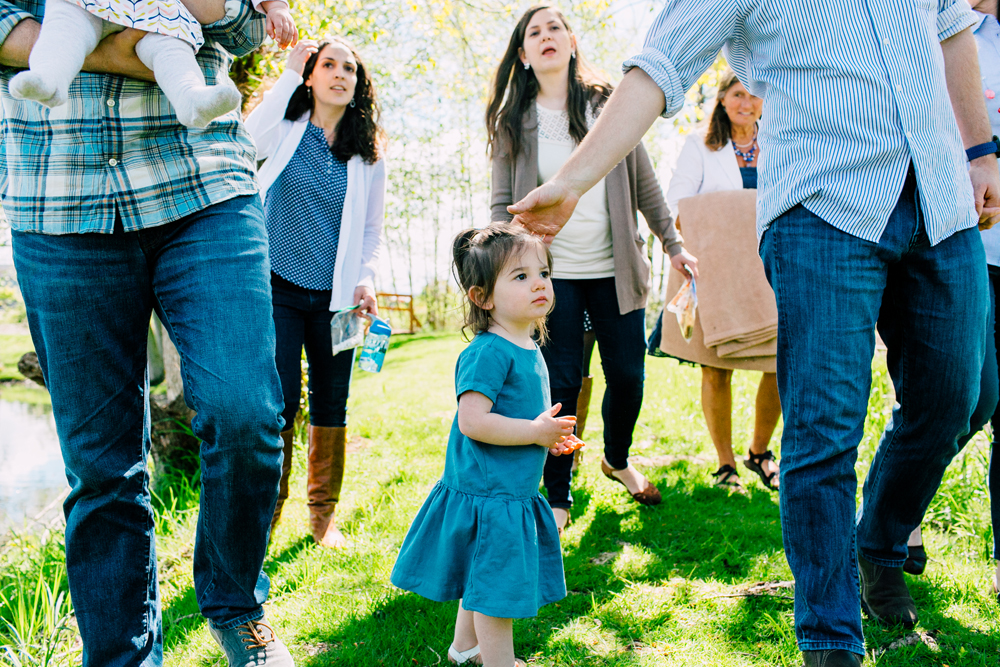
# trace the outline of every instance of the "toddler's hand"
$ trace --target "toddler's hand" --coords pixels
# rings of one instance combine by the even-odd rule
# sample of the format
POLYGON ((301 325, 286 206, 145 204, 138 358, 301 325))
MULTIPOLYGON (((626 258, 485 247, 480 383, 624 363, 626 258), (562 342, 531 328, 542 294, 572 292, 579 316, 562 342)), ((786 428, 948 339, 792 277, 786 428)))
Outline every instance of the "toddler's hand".
POLYGON ((289 46, 294 46, 298 41, 298 35, 296 27, 289 10, 287 6, 282 3, 272 3, 276 5, 266 11, 266 24, 267 34, 278 44, 281 49, 285 49, 289 46))
POLYGON ((555 416, 561 408, 561 404, 557 403, 534 419, 532 423, 536 437, 533 443, 550 449, 562 443, 568 436, 572 435, 576 420, 575 416, 571 416, 556 418, 555 416))
POLYGON ((550 454, 557 456, 566 454, 570 454, 585 447, 585 443, 574 435, 571 434, 551 448, 549 450, 550 454))

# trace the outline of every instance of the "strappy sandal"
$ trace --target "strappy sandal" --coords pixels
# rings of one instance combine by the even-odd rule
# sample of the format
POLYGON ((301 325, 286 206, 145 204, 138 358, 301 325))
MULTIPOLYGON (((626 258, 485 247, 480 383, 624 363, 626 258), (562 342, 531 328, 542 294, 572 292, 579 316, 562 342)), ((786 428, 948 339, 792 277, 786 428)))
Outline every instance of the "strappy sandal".
POLYGON ((448 658, 450 663, 457 665, 463 665, 468 663, 475 664, 482 664, 481 660, 473 663, 472 660, 480 655, 480 647, 477 645, 463 652, 458 651, 453 645, 448 648, 448 658))
MULTIPOLYGON (((660 504, 662 500, 661 494, 657 487, 650 482, 647 477, 645 488, 638 492, 630 494, 634 500, 640 504, 648 506, 654 506, 660 504)), ((601 463, 601 468, 604 475, 608 478, 622 485, 628 492, 628 488, 624 481, 613 475, 612 473, 617 470, 609 466, 606 461, 602 458, 601 463)))
POLYGON ((712 473, 712 477, 715 479, 714 486, 724 488, 728 488, 736 491, 743 492, 744 488, 740 482, 737 470, 732 466, 725 464, 720 467, 716 472, 712 473))
POLYGON ((771 490, 778 490, 778 486, 774 485, 773 481, 778 474, 777 470, 766 474, 763 465, 766 461, 775 461, 772 450, 768 450, 761 454, 756 454, 748 450, 748 456, 743 462, 746 468, 757 474, 761 479, 765 487, 771 490))

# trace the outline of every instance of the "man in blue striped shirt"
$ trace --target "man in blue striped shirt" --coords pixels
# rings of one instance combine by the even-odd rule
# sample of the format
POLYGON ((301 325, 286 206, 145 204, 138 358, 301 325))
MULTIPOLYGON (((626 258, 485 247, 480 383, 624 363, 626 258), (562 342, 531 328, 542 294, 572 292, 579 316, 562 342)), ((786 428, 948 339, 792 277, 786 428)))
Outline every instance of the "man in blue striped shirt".
POLYGON ((796 580, 794 629, 807 666, 860 665, 864 647, 859 606, 878 621, 913 625, 918 617, 902 576, 908 534, 918 523, 956 449, 956 439, 968 430, 983 361, 988 300, 984 252, 976 225, 988 228, 1000 217, 1000 176, 994 154, 965 161, 962 148, 989 144, 991 133, 981 94, 975 43, 968 29, 976 21, 965 0, 669 0, 648 34, 644 50, 624 64, 627 74, 587 138, 555 178, 509 209, 532 231, 557 234, 580 197, 634 146, 658 114, 672 115, 683 106, 685 92, 725 47, 727 59, 751 93, 765 99, 759 137, 762 150, 757 214, 762 257, 779 309, 778 378, 784 416, 780 503, 786 555, 796 580), (903 330, 899 403, 869 471, 855 530, 856 458, 867 410, 876 321, 889 322, 903 330))
MULTIPOLYGON (((34 102, 14 100, 8 93, 8 80, 25 66, 45 11, 42 0, 0 0, 0 98, 3 104, 0 192, 12 230, 14 261, 26 305, 31 334, 50 394, 71 490, 65 504, 66 565, 86 667, 155 667, 163 663, 161 618, 147 458, 149 441, 146 341, 151 312, 155 309, 180 353, 186 402, 198 413, 191 426, 201 441, 201 505, 194 551, 194 581, 197 603, 232 665, 291 666, 291 655, 262 618, 269 582, 262 569, 281 468, 281 393, 275 365, 266 233, 255 174, 255 148, 235 110, 199 131, 181 126, 164 95, 133 50, 144 33, 130 29, 106 38, 88 59, 63 105, 50 110, 34 102)), ((202 17, 206 41, 196 57, 210 84, 227 76, 232 56, 250 53, 265 37, 264 17, 246 0, 237 1, 227 16, 220 0, 202 17)))

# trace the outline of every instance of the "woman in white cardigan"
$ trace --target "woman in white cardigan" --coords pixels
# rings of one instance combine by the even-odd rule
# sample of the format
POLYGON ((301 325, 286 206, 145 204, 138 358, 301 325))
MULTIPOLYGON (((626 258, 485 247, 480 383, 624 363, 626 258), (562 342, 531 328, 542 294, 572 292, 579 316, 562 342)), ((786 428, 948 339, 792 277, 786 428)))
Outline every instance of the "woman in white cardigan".
POLYGON ((333 521, 343 479, 346 443, 346 409, 353 362, 353 350, 333 356, 330 332, 331 312, 358 305, 358 315, 377 314, 374 281, 383 223, 386 174, 379 153, 383 143, 374 88, 361 58, 349 43, 337 37, 320 41, 302 40, 289 55, 285 71, 245 122, 258 147, 260 189, 269 234, 277 364, 285 402, 284 459, 279 495, 271 523, 274 530, 287 497, 293 447, 293 429, 301 388, 301 354, 304 346, 309 363, 309 401, 308 502, 312 535, 317 543, 337 549, 347 542, 333 521))
MULTIPOLYGON (((691 134, 683 147, 666 196, 676 218, 678 200, 707 192, 756 187, 756 168, 760 154, 757 142, 757 125, 762 109, 762 100, 749 94, 731 71, 721 74, 716 103, 706 131, 691 134)), ((732 370, 702 366, 702 405, 711 437, 719 458, 719 469, 713 474, 716 485, 741 489, 732 442, 732 370)), ((757 473, 767 488, 778 489, 778 466, 768 446, 781 413, 775 372, 764 372, 757 391, 754 436, 744 465, 757 473)), ((651 341, 650 350, 659 349, 658 335, 654 334, 655 341, 651 341)))

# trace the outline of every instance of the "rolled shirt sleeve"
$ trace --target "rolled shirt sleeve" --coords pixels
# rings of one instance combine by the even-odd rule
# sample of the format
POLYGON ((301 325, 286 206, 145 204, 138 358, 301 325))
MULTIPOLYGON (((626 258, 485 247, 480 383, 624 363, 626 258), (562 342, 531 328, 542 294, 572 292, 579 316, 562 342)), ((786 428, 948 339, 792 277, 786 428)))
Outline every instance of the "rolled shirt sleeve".
POLYGON ((938 0, 937 28, 939 41, 943 41, 976 24, 977 18, 966 0, 938 0))
POLYGON ((35 19, 33 15, 9 2, 0 0, 0 44, 5 41, 11 32, 17 24, 26 19, 35 19))
POLYGON ((741 18, 746 13, 748 0, 668 0, 647 35, 644 47, 640 53, 625 61, 622 69, 627 72, 634 67, 640 68, 654 80, 664 93, 665 101, 664 118, 676 114, 684 105, 685 93, 715 60, 724 45, 733 35, 741 18))

